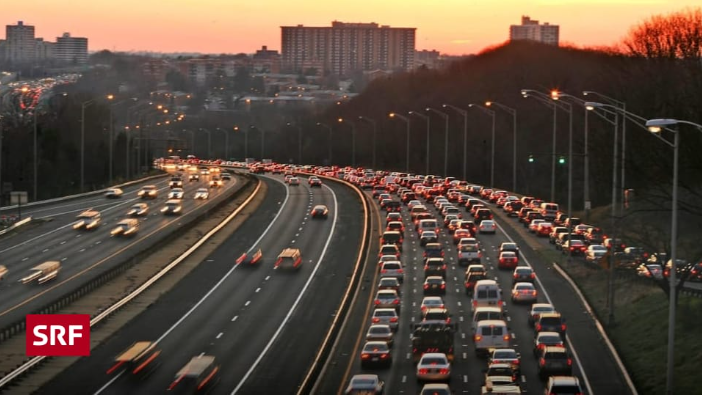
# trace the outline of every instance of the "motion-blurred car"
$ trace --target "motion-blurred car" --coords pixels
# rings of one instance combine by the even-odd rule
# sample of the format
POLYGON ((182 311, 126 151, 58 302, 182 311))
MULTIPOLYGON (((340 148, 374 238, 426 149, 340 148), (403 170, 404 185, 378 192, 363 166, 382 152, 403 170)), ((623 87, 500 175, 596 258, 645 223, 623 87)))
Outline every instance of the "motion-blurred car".
POLYGON ((169 192, 168 197, 168 199, 183 199, 184 195, 184 190, 181 188, 174 188, 169 192))
POLYGON ((137 233, 139 226, 139 221, 136 219, 123 219, 117 223, 116 227, 111 231, 111 236, 124 236, 126 237, 133 236, 137 233))
POLYGON ((199 181, 200 179, 200 178, 199 174, 195 173, 191 174, 190 173, 188 180, 189 178, 189 182, 199 181))
POLYGON ((179 177, 175 176, 177 177, 172 177, 169 182, 169 187, 172 188, 182 188, 183 186, 183 182, 181 177, 179 177))
POLYGON ((153 199, 157 198, 158 194, 158 188, 154 185, 147 185, 143 187, 142 187, 137 194, 141 199, 153 199))
POLYGON ((198 200, 199 199, 205 200, 209 198, 209 192, 207 188, 198 188, 194 196, 194 199, 198 200))
POLYGON ((219 177, 213 176, 211 180, 209 182, 209 187, 212 188, 218 188, 223 186, 223 182, 219 177))
POLYGON ((167 201, 161 211, 164 215, 177 215, 181 214, 182 208, 181 201, 176 199, 172 199, 167 201))
POLYGON ((128 212, 127 215, 132 216, 143 216, 148 214, 148 205, 145 203, 137 203, 132 206, 128 212))
POLYGON ((637 267, 636 271, 638 276, 650 278, 658 280, 662 280, 664 278, 663 269, 661 265, 657 264, 642 264, 637 267))
POLYGON ((122 197, 123 193, 122 189, 118 188, 109 188, 105 193, 105 197, 108 198, 118 198, 122 197))
POLYGON ((220 366, 215 363, 215 357, 208 355, 202 355, 194 357, 182 368, 177 373, 174 380, 168 388, 169 391, 175 390, 179 391, 183 390, 186 391, 209 392, 219 379, 220 366))
POLYGON ((317 205, 315 206, 314 206, 310 214, 313 219, 318 218, 327 219, 329 211, 326 205, 317 205))
POLYGON ((145 377, 155 369, 158 365, 158 358, 161 352, 156 346, 155 342, 145 341, 141 341, 135 343, 114 358, 115 365, 106 371, 108 375, 119 371, 123 372, 125 371, 137 376, 145 377))
POLYGON ((73 229, 79 230, 82 229, 87 230, 91 230, 96 228, 100 225, 101 221, 101 216, 99 211, 93 210, 86 210, 77 216, 77 221, 73 225, 73 229))

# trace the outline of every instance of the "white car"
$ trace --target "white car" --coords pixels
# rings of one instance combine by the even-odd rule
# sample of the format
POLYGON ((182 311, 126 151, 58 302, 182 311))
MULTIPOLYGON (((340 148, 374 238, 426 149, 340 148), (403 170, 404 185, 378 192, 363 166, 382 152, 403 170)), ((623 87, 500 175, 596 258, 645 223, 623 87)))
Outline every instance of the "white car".
POLYGON ((514 286, 512 290, 512 294, 511 298, 513 303, 535 303, 537 299, 537 290, 531 282, 517 282, 514 286))
POLYGON ((109 188, 105 193, 105 197, 110 198, 120 198, 123 194, 123 193, 122 189, 118 188, 109 188))
POLYGON ((148 205, 144 203, 137 203, 132 206, 127 214, 130 216, 142 216, 148 214, 148 205))
POLYGON ((184 190, 181 188, 174 188, 169 192, 168 197, 168 199, 183 199, 184 194, 184 190))
POLYGON ((450 380, 451 370, 451 365, 447 357, 444 353, 424 353, 422 356, 417 365, 416 372, 418 382, 429 381, 446 381, 450 380))
POLYGON ((427 296, 425 297, 424 297, 421 303, 421 311, 423 312, 428 309, 431 308, 444 308, 445 306, 443 299, 439 296, 427 296))
POLYGON ((289 185, 294 186, 292 185, 298 186, 300 183, 299 179, 296 177, 291 177, 288 182, 289 182, 289 185))
POLYGON ((607 254, 608 249, 602 245, 596 244, 591 244, 587 249, 585 255, 586 260, 592 262, 599 261, 603 256, 607 254))
POLYGON ((209 198, 209 192, 207 188, 198 188, 194 196, 194 199, 202 199, 204 200, 209 198))
POLYGON ((478 228, 480 233, 492 233, 492 234, 496 233, 497 227, 495 221, 491 220, 482 220, 478 228))

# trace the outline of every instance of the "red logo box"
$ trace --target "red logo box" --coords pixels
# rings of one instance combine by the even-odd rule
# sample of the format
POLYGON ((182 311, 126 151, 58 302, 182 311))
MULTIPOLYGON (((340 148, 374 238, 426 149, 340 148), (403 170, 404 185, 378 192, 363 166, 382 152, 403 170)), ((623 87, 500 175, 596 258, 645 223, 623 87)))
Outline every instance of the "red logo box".
POLYGON ((26 316, 26 356, 90 356, 90 314, 35 314, 26 316))

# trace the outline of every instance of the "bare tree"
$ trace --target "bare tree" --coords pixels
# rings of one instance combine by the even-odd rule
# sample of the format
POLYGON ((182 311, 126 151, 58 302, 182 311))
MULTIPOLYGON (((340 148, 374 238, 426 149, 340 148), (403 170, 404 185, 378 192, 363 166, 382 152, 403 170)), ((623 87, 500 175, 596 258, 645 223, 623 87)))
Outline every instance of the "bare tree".
POLYGON ((631 28, 624 41, 624 45, 632 55, 651 58, 698 60, 702 59, 702 8, 691 8, 665 15, 656 15, 631 28))

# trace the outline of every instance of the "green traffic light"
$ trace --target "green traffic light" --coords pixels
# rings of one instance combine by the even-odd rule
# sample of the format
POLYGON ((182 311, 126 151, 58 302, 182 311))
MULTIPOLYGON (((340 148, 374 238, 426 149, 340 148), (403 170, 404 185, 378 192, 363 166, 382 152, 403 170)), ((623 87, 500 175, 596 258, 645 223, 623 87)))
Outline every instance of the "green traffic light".
POLYGON ((528 162, 531 163, 533 163, 535 160, 533 156, 531 154, 528 158, 528 162))
POLYGON ((566 161, 565 157, 561 156, 560 158, 559 156, 559 164, 565 164, 566 162, 566 161))

